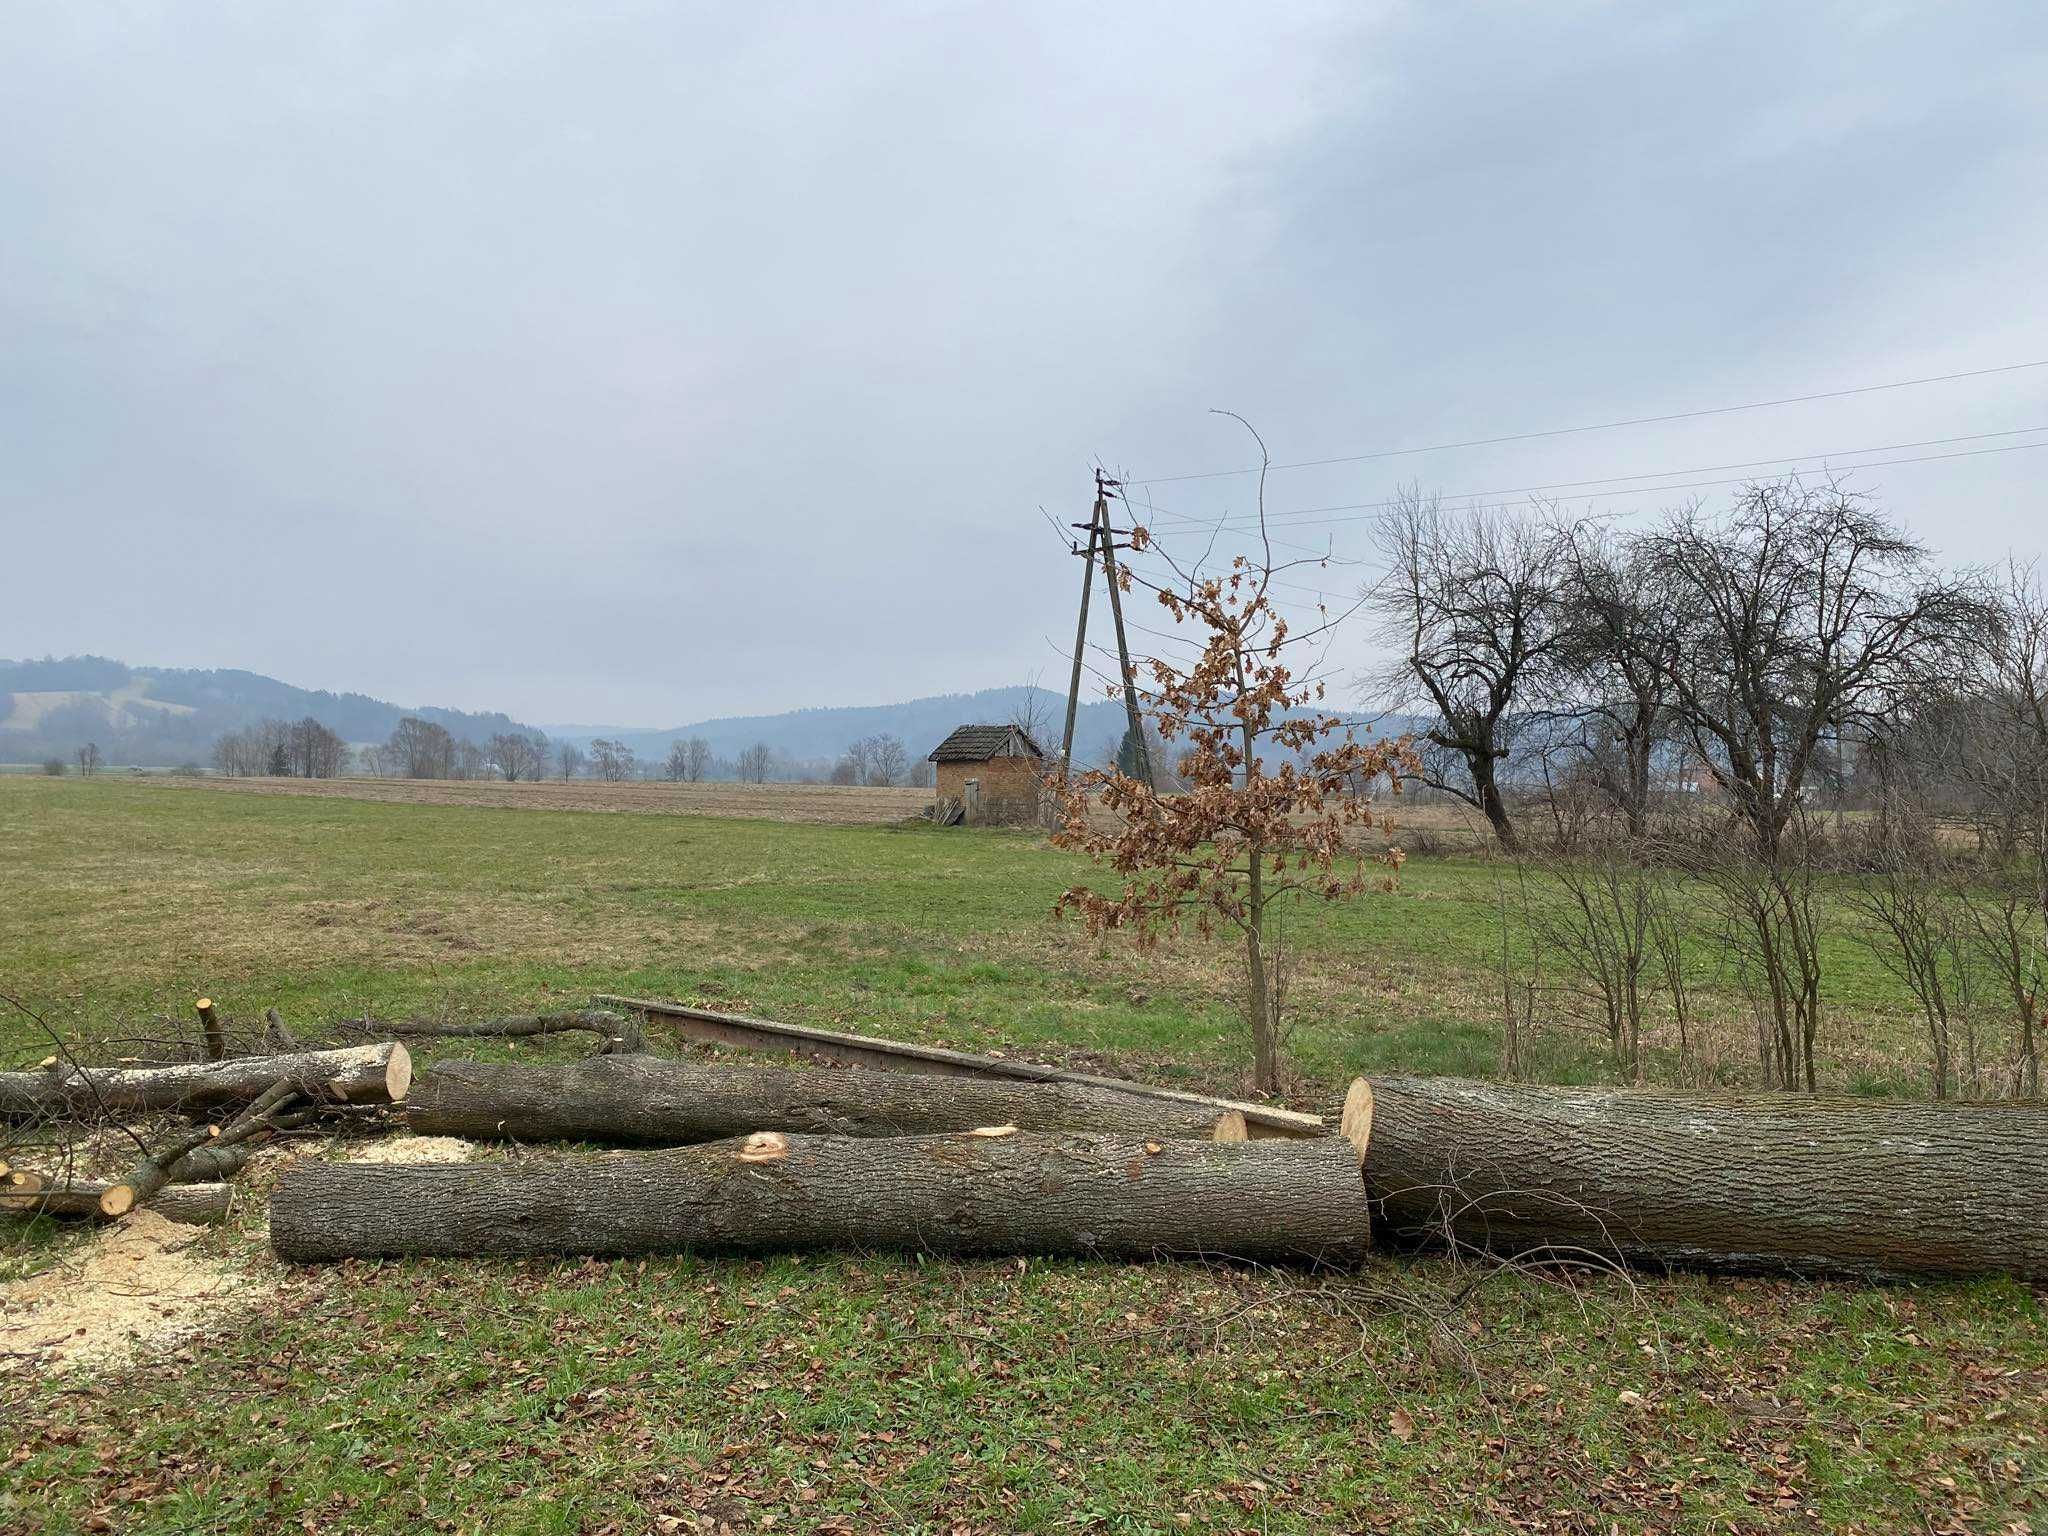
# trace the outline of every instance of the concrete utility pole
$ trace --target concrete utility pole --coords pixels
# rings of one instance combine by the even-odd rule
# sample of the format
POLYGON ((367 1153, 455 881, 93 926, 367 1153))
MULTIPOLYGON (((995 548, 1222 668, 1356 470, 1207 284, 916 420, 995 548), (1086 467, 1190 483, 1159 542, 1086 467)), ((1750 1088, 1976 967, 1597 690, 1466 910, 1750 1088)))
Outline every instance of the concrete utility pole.
MULTIPOLYGON (((1114 556, 1116 531, 1110 524, 1108 502, 1110 493, 1120 487, 1120 482, 1107 478, 1099 468, 1095 473, 1095 496, 1089 523, 1071 525, 1088 533, 1084 567, 1084 578, 1060 760, 1062 783, 1069 779, 1095 557, 1098 544, 1108 585, 1118 652, 1128 728, 1137 756, 1138 776, 1149 785, 1153 783, 1148 747, 1143 728, 1121 606, 1121 593, 1114 556)), ((1085 553, 1077 543, 1073 553, 1085 553)))
MULTIPOLYGON (((1063 786, 1070 778, 1071 759, 1086 639, 1097 531, 1097 524, 1092 519, 1089 526, 1076 637, 1073 649, 1070 686, 1066 709, 1060 759, 1060 775, 1063 786)), ((1077 554, 1084 553, 1077 543, 1072 551, 1077 554)))

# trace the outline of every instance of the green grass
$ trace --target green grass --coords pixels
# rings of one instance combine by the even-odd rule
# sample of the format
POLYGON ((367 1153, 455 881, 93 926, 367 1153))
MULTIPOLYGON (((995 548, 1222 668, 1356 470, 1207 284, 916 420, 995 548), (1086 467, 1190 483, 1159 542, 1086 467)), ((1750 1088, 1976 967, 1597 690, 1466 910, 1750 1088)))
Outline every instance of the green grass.
MULTIPOLYGON (((32 1532, 877 1530, 1216 1531, 1634 1531, 2004 1529, 2039 1515, 2048 1483, 2048 1354, 2038 1294, 2013 1284, 1871 1287, 1683 1277, 1554 1281, 1502 1272, 1453 1305, 1470 1275, 1440 1260, 1383 1258, 1352 1278, 1187 1265, 961 1264, 878 1258, 362 1264, 286 1273, 262 1255, 257 1220, 200 1240, 250 1267, 269 1292, 256 1316, 99 1381, 0 1375, 0 1530, 32 1532)), ((0 982, 69 1035, 113 1037, 208 992, 243 1023, 274 1001, 302 1027, 352 1011, 477 1013, 603 990, 652 993, 907 1038, 1089 1054, 1160 1080, 1235 1089, 1244 1067, 1225 951, 1188 942, 1142 956, 1048 921, 1051 899, 1085 868, 1027 835, 387 805, 26 778, 0 781, 0 982)), ((1415 861, 1395 893, 1289 916, 1301 962, 1298 1099, 1324 1104, 1358 1068, 1492 1072, 1496 872, 1481 861, 1415 861)), ((1911 1081, 1890 980, 1846 939, 1828 956, 1844 1084, 1876 1062, 1887 1086, 1911 1081)), ((1597 1043, 1561 1028, 1541 1041, 1539 1069, 1557 1080, 1607 1076, 1597 1043)), ((17 1062, 47 1048, 18 1014, 0 1025, 0 1050, 17 1062)))

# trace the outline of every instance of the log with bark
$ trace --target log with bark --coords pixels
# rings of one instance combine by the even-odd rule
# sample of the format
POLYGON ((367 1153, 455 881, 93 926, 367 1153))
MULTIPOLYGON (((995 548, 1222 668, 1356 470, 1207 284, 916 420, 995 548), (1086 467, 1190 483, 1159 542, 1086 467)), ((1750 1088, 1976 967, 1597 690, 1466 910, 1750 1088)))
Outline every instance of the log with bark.
POLYGON ((1005 1124, 1036 1131, 1115 1131, 1177 1139, 1244 1140, 1244 1124, 1236 1113, 1197 1101, 1145 1098, 1078 1084, 914 1075, 859 1069, 718 1066, 647 1056, 592 1056, 569 1065, 532 1066, 470 1061, 439 1062, 421 1072, 404 1107, 407 1124, 418 1133, 524 1141, 564 1140, 643 1145, 683 1145, 768 1130, 873 1137, 952 1132, 1005 1124))
POLYGON ((205 1108, 252 1101, 283 1077, 309 1099, 355 1104, 403 1101, 413 1078, 409 1051, 394 1041, 328 1050, 314 1050, 154 1067, 75 1067, 59 1061, 33 1071, 0 1073, 0 1117, 20 1121, 205 1108))
POLYGON ((769 1133, 704 1146, 519 1163, 379 1164, 300 1161, 285 1171, 270 1208, 272 1246, 286 1260, 315 1261, 350 1257, 764 1252, 840 1248, 965 1254, 1204 1255, 1349 1264, 1365 1255, 1369 1234, 1355 1156, 1341 1139, 1218 1143, 1104 1134, 1048 1136, 1003 1128, 965 1135, 866 1139, 769 1133))
POLYGON ((713 1011, 685 1004, 598 994, 592 1002, 631 1010, 641 1017, 658 1018, 682 1037, 718 1046, 781 1053, 853 1066, 917 1074, 1071 1083, 1150 1099, 1206 1106, 1215 1114, 1237 1113, 1249 1138, 1317 1138, 1330 1134, 1321 1117, 1272 1105, 1222 1099, 1128 1080, 1101 1077, 1030 1061, 991 1056, 713 1011))
POLYGON ((2040 1106, 1819 1099, 1795 1095, 1712 1096, 1536 1087, 1449 1079, 1397 1078, 1354 1083, 1340 1124, 1355 1144, 1364 1143, 1363 1175, 1378 1228, 1388 1239, 1454 1242, 1471 1250, 1585 1252, 1658 1265, 1829 1273, 1959 1275, 1998 1273, 2048 1278, 2048 1110, 2040 1106))
MULTIPOLYGON (((105 1220, 104 1201, 115 1185, 102 1180, 72 1178, 53 1181, 39 1190, 23 1193, 0 1192, 0 1213, 22 1216, 45 1214, 105 1220)), ((151 1201, 149 1209, 171 1220, 188 1224, 212 1224, 226 1219, 233 1209, 233 1191, 225 1181, 174 1184, 159 1191, 151 1201)))

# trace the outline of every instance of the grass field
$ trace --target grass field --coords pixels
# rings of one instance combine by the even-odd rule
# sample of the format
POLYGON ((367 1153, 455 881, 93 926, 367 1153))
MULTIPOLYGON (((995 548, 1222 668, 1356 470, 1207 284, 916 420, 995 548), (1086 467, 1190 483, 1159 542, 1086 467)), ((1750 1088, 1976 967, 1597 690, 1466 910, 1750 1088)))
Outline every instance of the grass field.
MULTIPOLYGON (((189 1531, 1162 1530, 2025 1530, 2048 1501, 2048 1352, 2037 1293, 2013 1284, 1873 1287, 1698 1278, 1475 1277, 1440 1260, 1388 1258, 1342 1280, 1229 1267, 923 1263, 890 1259, 351 1265, 288 1275, 266 1259, 255 1218, 202 1240, 257 1281, 257 1314, 108 1377, 0 1375, 0 1529, 189 1531)), ((354 1012, 474 1014, 611 991, 682 997, 801 1022, 1097 1062, 1168 1083, 1236 1090, 1244 1069, 1227 952, 1189 942, 1141 956, 1049 922, 1050 901, 1083 867, 1028 834, 221 793, 131 783, 0 779, 0 983, 70 1036, 112 1038, 209 993, 244 1021, 272 1002, 305 1027, 354 1012)), ((1414 859, 1397 892, 1288 916, 1299 952, 1296 1102, 1322 1108, 1356 1069, 1492 1072, 1500 874, 1482 861, 1414 859)), ((1882 969, 1845 937, 1831 951, 1826 1073, 1835 1087, 1906 1092, 1915 1078, 1903 1001, 1882 969)), ((1597 1039, 1560 1024, 1540 1040, 1537 1069, 1558 1081, 1609 1076, 1597 1039)), ((31 1021, 11 1013, 0 1025, 9 1066, 47 1049, 31 1021)), ((1739 1077, 1745 1031, 1724 993, 1726 1072, 1739 1077)), ((70 1248, 46 1239, 15 1266, 66 1262, 70 1248)), ((1721 985, 1702 949, 1698 985, 1721 985)))

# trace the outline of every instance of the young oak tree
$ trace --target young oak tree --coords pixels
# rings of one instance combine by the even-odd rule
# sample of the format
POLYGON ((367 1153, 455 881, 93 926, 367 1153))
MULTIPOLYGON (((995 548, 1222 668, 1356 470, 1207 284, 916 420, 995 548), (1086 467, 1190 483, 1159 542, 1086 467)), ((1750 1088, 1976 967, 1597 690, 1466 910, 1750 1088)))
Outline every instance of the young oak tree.
MULTIPOLYGON (((1266 532, 1260 481, 1260 559, 1239 554, 1219 576, 1182 569, 1164 554, 1173 578, 1152 588, 1175 624, 1196 626, 1200 652, 1190 663, 1144 658, 1150 681, 1142 700, 1169 749, 1182 745, 1176 793, 1112 769, 1078 775, 1061 789, 1055 846, 1084 852, 1123 878, 1123 888, 1112 895, 1078 883, 1058 897, 1054 913, 1079 912, 1092 933, 1126 929, 1146 948, 1191 922, 1204 937, 1233 929, 1245 945, 1245 1011, 1252 1035, 1255 1086, 1264 1093, 1280 1087, 1283 959, 1273 921, 1275 903, 1292 896, 1338 901, 1363 891, 1371 863, 1389 888, 1404 856, 1388 842, 1368 852, 1358 840, 1368 829, 1392 830, 1362 790, 1384 776, 1398 793, 1399 776, 1415 767, 1408 742, 1356 742, 1340 719, 1319 709, 1324 687, 1290 667, 1294 647, 1328 633, 1337 621, 1324 612, 1315 626, 1295 634, 1270 595, 1275 578, 1295 565, 1321 564, 1319 557, 1276 564, 1266 532)), ((1134 551, 1158 550, 1146 527, 1134 526, 1130 538, 1134 551)), ((1119 565, 1116 579, 1126 592, 1134 580, 1129 564, 1119 565)))

